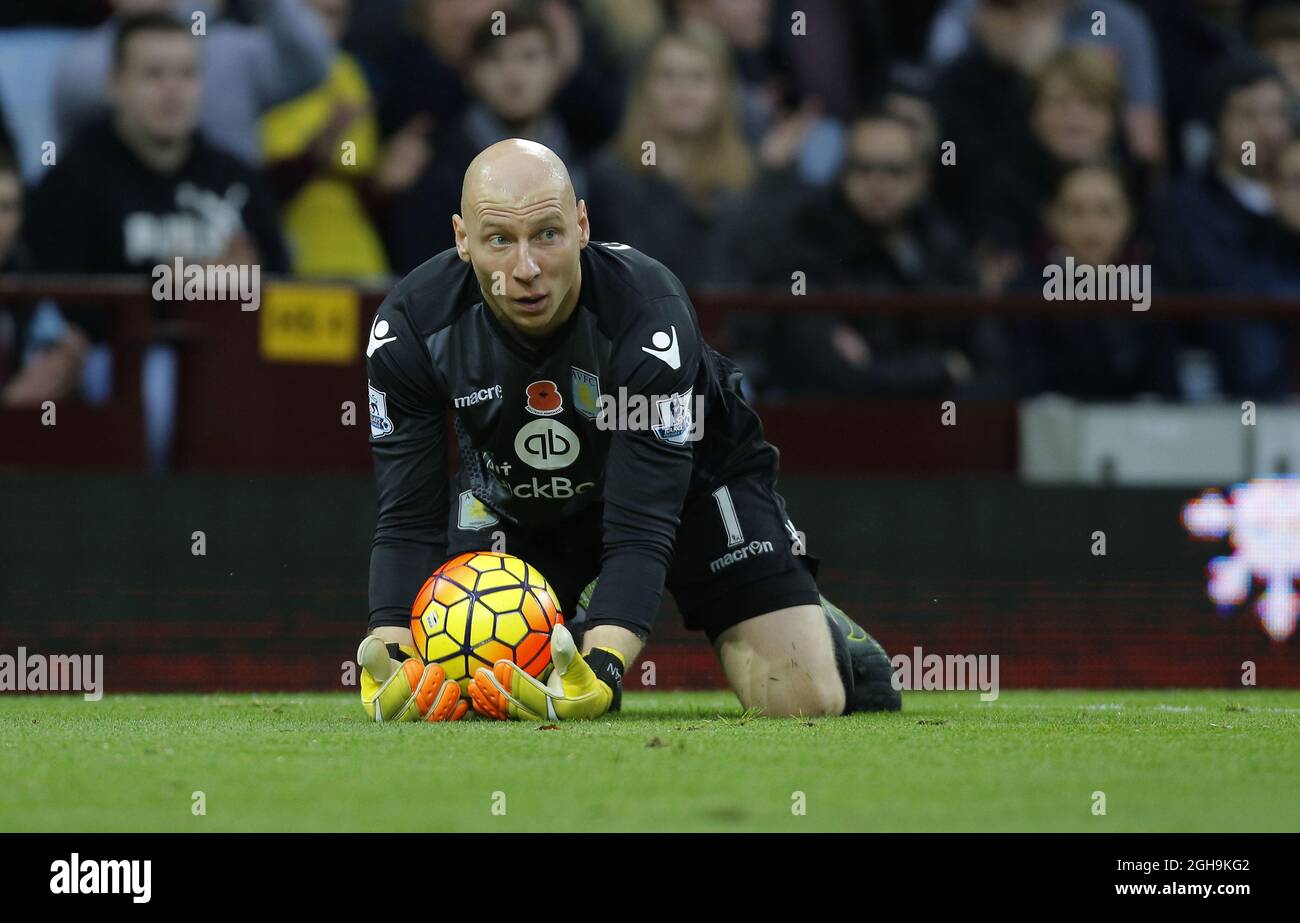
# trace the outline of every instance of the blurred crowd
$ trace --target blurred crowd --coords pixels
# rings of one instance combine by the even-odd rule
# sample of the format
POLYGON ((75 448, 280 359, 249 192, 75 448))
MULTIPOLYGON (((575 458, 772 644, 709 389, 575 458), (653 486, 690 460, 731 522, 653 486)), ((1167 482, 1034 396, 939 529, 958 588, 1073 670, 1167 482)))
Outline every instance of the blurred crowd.
MULTIPOLYGON (((564 157, 589 208, 593 238, 632 244, 668 265, 692 289, 822 293, 1042 293, 1045 265, 1149 265, 1155 294, 1150 316, 978 318, 905 311, 837 318, 795 313, 731 317, 734 344, 755 388, 771 398, 800 393, 1021 396, 1053 391, 1096 400, 1151 395, 1192 401, 1227 394, 1274 400, 1294 392, 1291 327, 1235 315, 1241 298, 1300 296, 1300 0, 235 0, 12 0, 0 14, 0 63, 56 30, 72 31, 49 68, 0 70, 0 272, 139 274, 179 256, 190 262, 257 262, 269 274, 379 281, 404 273, 449 245, 465 165, 484 146, 515 135, 543 142, 564 157), (1160 297, 1187 293, 1222 296, 1222 315, 1190 321, 1160 317, 1160 297)), ((85 388, 111 326, 104 311, 0 309, 0 385, 4 402, 25 403, 85 388)), ((145 378, 167 382, 175 355, 157 350, 145 378)))

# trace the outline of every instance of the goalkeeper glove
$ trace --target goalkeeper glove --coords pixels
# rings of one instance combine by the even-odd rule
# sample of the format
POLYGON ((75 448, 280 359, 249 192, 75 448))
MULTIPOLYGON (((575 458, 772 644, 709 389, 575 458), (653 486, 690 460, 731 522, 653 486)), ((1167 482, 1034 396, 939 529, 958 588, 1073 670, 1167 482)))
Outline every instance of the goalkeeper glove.
POLYGON ((479 668, 470 685, 469 692, 474 709, 483 716, 500 720, 579 720, 596 718, 611 710, 617 710, 621 699, 621 680, 625 665, 620 655, 611 649, 595 648, 584 657, 579 656, 570 631, 561 624, 554 627, 550 642, 553 669, 547 683, 543 684, 509 660, 499 660, 491 670, 479 668))
POLYGON ((468 710, 468 703, 461 701, 460 685, 446 677, 444 669, 438 664, 424 665, 414 649, 396 644, 385 644, 379 637, 367 636, 358 647, 357 661, 361 668, 361 700, 367 716, 378 722, 407 721, 458 721, 468 710))

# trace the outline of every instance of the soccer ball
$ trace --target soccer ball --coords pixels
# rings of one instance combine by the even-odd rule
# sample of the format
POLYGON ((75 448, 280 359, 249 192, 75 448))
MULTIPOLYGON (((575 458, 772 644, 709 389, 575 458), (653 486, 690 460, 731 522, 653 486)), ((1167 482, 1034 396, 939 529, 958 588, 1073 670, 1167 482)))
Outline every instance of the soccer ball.
POLYGON ((503 659, 511 660, 532 676, 539 678, 551 662, 549 641, 552 628, 563 620, 554 591, 538 570, 513 555, 478 550, 456 556, 437 569, 421 588, 412 607, 411 628, 416 649, 426 663, 440 663, 451 680, 458 681, 465 693, 475 671, 503 659))

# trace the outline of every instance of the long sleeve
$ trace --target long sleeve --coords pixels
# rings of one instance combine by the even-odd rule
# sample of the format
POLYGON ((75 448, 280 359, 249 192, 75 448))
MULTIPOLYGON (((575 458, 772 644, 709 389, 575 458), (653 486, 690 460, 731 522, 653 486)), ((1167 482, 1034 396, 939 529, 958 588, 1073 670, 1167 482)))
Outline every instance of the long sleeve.
POLYGON ((369 588, 369 626, 409 625, 411 603, 423 582, 446 558, 448 498, 449 493, 445 438, 446 412, 424 345, 412 329, 400 296, 391 296, 381 306, 371 326, 367 345, 371 439, 378 490, 378 514, 371 552, 369 588))
POLYGON ((653 311, 654 321, 644 321, 621 336, 613 364, 617 387, 626 387, 628 400, 644 400, 649 407, 649 427, 616 430, 611 438, 604 489, 603 549, 600 576, 588 613, 591 624, 616 623, 643 636, 648 635, 657 612, 673 553, 680 514, 689 485, 693 463, 693 439, 703 421, 692 418, 695 405, 694 387, 702 358, 702 346, 691 308, 684 296, 672 295, 658 300, 663 311, 653 311))

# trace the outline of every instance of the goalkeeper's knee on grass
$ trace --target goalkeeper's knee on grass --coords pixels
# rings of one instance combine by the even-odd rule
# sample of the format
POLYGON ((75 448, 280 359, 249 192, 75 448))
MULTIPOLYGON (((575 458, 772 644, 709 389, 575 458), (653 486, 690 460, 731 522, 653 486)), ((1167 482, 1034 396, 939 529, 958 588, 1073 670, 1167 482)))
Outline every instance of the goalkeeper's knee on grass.
POLYGON ((896 711, 901 709, 901 693, 892 682, 892 666, 886 652, 870 635, 822 595, 821 604, 830 628, 836 663, 846 693, 844 714, 861 711, 896 711))

